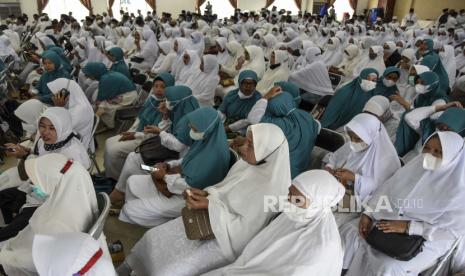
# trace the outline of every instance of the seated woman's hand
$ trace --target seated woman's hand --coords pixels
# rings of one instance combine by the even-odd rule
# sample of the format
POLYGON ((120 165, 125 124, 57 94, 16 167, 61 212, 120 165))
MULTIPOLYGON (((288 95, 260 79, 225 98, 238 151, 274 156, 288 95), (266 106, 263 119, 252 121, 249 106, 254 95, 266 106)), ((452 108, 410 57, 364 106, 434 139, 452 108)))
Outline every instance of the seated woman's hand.
POLYGON ((355 174, 351 171, 346 169, 340 168, 335 170, 334 175, 347 189, 348 187, 349 182, 354 182, 355 180, 355 174))
POLYGON ((188 189, 187 188, 185 192, 186 194, 186 204, 188 208, 193 209, 208 209, 208 206, 209 200, 207 199, 208 193, 204 191, 192 188, 188 189))
POLYGON ((382 220, 376 224, 377 228, 385 233, 407 233, 408 229, 409 221, 391 220, 382 220))
POLYGON ((152 178, 154 181, 155 183, 155 180, 163 180, 165 176, 167 173, 167 168, 168 170, 167 164, 163 163, 158 163, 154 166, 156 169, 155 171, 151 173, 152 178))
POLYGON ((166 105, 166 102, 162 102, 160 103, 158 108, 160 112, 164 114, 168 114, 169 111, 166 105))
POLYGON ((362 237, 362 238, 366 239, 367 236, 370 231, 371 231, 373 222, 371 218, 368 216, 364 214, 362 214, 362 215, 359 222, 359 233, 362 237))
POLYGON ((161 130, 159 127, 152 125, 147 125, 146 127, 145 125, 143 132, 146 134, 158 134, 162 131, 161 130))
POLYGON ((390 100, 398 102, 401 105, 407 110, 410 109, 411 103, 406 100, 402 97, 398 91, 397 90, 396 94, 389 96, 390 100))
POLYGON ((28 154, 29 156, 30 150, 22 145, 10 143, 6 143, 4 146, 9 149, 7 150, 6 151, 6 155, 18 158, 22 158, 27 156, 28 154))
POLYGON ((124 141, 135 140, 135 132, 123 132, 122 134, 121 132, 121 136, 119 140, 120 141, 124 141))
POLYGON ((263 98, 267 100, 268 100, 274 97, 280 93, 281 93, 282 90, 280 86, 275 86, 273 87, 265 94, 263 98))
POLYGON ((243 145, 245 144, 246 140, 246 138, 241 136, 236 136, 238 137, 234 138, 233 142, 231 144, 231 148, 236 149, 237 149, 243 145))

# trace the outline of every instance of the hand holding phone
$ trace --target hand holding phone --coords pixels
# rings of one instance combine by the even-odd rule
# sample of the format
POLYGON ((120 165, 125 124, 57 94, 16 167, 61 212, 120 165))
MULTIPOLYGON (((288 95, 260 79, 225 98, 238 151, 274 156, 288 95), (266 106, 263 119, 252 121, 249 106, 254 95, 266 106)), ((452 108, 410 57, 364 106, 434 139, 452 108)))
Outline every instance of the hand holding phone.
POLYGON ((141 169, 145 171, 150 173, 154 172, 159 171, 159 169, 155 167, 150 166, 143 164, 141 164, 141 169))

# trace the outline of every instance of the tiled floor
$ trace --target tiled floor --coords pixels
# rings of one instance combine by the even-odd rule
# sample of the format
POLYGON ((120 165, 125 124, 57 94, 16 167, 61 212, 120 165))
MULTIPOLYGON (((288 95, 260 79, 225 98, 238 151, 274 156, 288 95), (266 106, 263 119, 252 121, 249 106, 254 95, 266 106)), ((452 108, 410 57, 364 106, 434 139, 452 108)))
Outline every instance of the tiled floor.
MULTIPOLYGON (((119 221, 117 217, 108 216, 104 229, 105 234, 109 243, 118 240, 122 241, 126 256, 134 245, 142 236, 148 229, 143 228, 136 225, 129 224, 119 221)), ((103 169, 103 156, 105 140, 111 136, 115 135, 115 130, 107 131, 101 133, 96 136, 98 145, 97 154, 97 161, 101 169, 103 169)), ((17 161, 13 158, 6 158, 4 164, 0 166, 0 173, 11 167, 15 166, 17 161)))

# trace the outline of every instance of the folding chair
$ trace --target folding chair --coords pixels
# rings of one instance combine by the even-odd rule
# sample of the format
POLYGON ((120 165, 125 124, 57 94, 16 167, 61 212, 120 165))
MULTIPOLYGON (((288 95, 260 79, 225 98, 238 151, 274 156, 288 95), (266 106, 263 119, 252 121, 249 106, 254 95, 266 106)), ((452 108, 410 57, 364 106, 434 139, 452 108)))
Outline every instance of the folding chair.
POLYGON ((88 234, 92 236, 95 240, 99 239, 103 231, 104 225, 110 209, 111 204, 109 196, 105 193, 99 193, 96 195, 97 197, 98 213, 98 217, 97 218, 88 232, 88 234))
POLYGON ((451 261, 452 263, 452 258, 457 249, 458 245, 459 245, 463 238, 464 237, 459 237, 454 243, 448 251, 443 256, 439 258, 436 264, 432 267, 421 273, 419 274, 422 276, 447 276, 451 275, 450 269, 451 261))
POLYGON ((88 147, 87 146, 88 155, 91 161, 91 166, 88 171, 91 173, 92 172, 94 167, 95 167, 99 175, 100 173, 101 175, 101 171, 96 160, 96 152, 94 143, 95 135, 97 128, 99 124, 100 118, 94 114, 94 120, 91 135, 92 138, 90 139, 88 147))

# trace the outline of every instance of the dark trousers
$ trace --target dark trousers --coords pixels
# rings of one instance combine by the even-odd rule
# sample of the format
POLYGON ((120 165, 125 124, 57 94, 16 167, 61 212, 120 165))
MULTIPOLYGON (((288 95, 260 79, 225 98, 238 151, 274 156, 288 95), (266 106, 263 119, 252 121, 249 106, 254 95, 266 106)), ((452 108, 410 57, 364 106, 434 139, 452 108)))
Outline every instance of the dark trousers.
POLYGON ((0 242, 7 240, 15 236, 29 224, 29 220, 32 216, 37 207, 31 207, 25 208, 20 212, 21 207, 25 204, 26 200, 26 194, 16 188, 11 188, 0 191, 0 209, 4 218, 6 224, 8 225, 0 229, 0 242))

